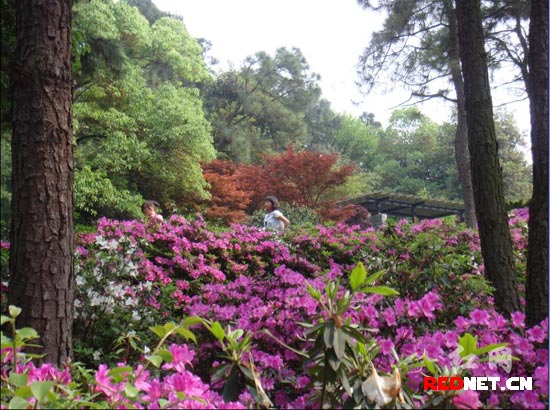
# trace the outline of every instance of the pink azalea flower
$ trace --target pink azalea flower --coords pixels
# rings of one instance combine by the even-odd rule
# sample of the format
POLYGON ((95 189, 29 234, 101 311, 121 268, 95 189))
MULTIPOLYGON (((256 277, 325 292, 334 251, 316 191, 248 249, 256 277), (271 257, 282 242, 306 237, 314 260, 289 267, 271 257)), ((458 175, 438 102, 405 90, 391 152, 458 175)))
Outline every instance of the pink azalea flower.
MULTIPOLYGON (((469 313, 471 314, 470 315, 471 323, 474 324, 482 325, 487 326, 490 324, 490 316, 488 312, 484 310, 476 309, 469 313)), ((456 325, 456 320, 455 323, 456 325)))
POLYGON ((511 314, 512 321, 512 325, 515 327, 519 329, 523 329, 525 326, 525 314, 522 314, 524 313, 518 311, 511 314))
POLYGON ((475 391, 471 390, 465 390, 453 399, 453 403, 459 408, 471 409, 475 409, 480 408, 482 404, 479 400, 479 393, 475 391))

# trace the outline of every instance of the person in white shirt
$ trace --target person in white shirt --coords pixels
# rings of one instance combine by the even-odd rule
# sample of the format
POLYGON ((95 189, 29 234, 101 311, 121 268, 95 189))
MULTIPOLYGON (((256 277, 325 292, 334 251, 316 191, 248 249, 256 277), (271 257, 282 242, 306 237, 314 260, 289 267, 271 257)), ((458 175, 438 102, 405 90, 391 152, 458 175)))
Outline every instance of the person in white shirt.
POLYGON ((264 217, 264 229, 277 232, 281 232, 290 225, 290 221, 278 210, 278 201, 276 197, 272 196, 268 196, 265 200, 264 206, 267 212, 267 213, 264 217))

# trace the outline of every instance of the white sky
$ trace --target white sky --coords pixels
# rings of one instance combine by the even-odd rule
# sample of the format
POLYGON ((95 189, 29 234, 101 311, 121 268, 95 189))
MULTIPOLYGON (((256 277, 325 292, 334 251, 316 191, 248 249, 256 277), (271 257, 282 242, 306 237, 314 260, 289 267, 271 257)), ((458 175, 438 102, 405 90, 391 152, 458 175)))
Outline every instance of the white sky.
MULTIPOLYGON (((208 39, 212 44, 209 55, 219 60, 219 67, 224 70, 231 66, 238 68, 246 57, 262 50, 273 56, 276 49, 284 46, 288 48, 296 47, 301 50, 312 71, 321 75, 320 84, 323 98, 329 100, 334 111, 358 116, 363 112, 373 112, 376 119, 385 125, 395 106, 407 99, 409 94, 404 88, 384 94, 382 87, 365 97, 361 95, 355 83, 358 79, 355 68, 362 51, 369 43, 372 32, 380 29, 384 19, 383 15, 363 9, 353 0, 153 0, 158 9, 183 16, 185 26, 192 37, 208 39)), ((450 110, 441 99, 421 105, 422 112, 436 122, 448 121, 450 110)), ((529 128, 529 114, 527 102, 508 105, 507 110, 513 114, 521 131, 527 132, 529 128)), ((493 96, 495 105, 516 99, 503 91, 494 91, 493 96)))

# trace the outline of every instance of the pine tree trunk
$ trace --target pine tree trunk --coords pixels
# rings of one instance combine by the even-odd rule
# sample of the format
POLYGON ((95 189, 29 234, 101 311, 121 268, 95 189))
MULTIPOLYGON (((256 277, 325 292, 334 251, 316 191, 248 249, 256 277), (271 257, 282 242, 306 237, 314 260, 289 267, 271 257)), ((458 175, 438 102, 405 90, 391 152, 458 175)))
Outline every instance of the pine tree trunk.
POLYGON ((445 10, 449 24, 449 54, 451 75, 457 98, 457 127, 454 144, 455 150, 455 157, 458 172, 461 183, 464 206, 464 219, 466 226, 475 230, 477 223, 475 213, 475 206, 470 165, 470 158, 468 150, 468 138, 467 117, 465 107, 464 85, 460 65, 460 60, 458 30, 456 11, 453 6, 452 0, 445 0, 444 4, 445 10))
POLYGON ((456 0, 456 5, 459 28, 460 51, 463 71, 465 90, 468 132, 468 139, 474 196, 482 253, 486 276, 495 288, 495 304, 497 309, 508 315, 520 309, 520 303, 513 257, 511 236, 508 224, 508 216, 505 208, 502 173, 499 162, 490 88, 484 42, 480 5, 480 0, 456 0))
POLYGON ((19 0, 16 4, 16 49, 13 85, 13 118, 12 159, 13 164, 10 269, 11 275, 8 292, 8 302, 23 309, 18 321, 18 326, 30 326, 38 331, 45 356, 42 360, 59 364, 71 356, 74 282, 73 261, 73 210, 72 193, 73 179, 71 39, 71 0, 19 0))
POLYGON ((526 295, 526 322, 528 326, 534 325, 548 317, 548 185, 548 49, 548 0, 532 0, 531 5, 531 13, 529 43, 529 78, 528 85, 530 104, 531 126, 531 141, 533 161, 533 194, 529 208, 529 226, 526 295))

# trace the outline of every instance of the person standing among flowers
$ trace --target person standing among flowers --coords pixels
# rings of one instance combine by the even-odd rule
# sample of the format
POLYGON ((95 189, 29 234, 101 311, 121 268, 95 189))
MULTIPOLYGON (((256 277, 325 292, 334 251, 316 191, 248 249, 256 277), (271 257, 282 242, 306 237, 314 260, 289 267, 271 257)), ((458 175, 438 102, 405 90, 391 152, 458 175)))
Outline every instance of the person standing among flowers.
POLYGON ((150 200, 146 200, 142 205, 142 211, 145 216, 147 224, 156 225, 160 224, 164 221, 163 216, 157 213, 157 209, 160 205, 156 201, 150 200))
POLYGON ((267 213, 264 217, 264 229, 281 233, 290 225, 290 221, 278 210, 279 203, 277 198, 273 196, 269 196, 265 198, 264 206, 267 212, 267 213))

